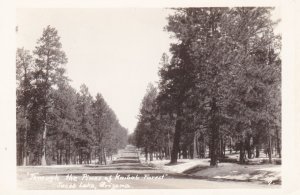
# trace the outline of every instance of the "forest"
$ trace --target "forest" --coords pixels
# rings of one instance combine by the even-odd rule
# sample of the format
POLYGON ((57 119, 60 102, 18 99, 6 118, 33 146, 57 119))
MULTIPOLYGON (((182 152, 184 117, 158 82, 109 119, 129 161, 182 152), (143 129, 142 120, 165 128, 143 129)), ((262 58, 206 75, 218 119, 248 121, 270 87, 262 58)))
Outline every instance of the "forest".
POLYGON ((147 160, 160 159, 170 159, 170 164, 176 164, 178 158, 210 158, 210 166, 217 166, 219 162, 226 161, 226 154, 236 153, 239 155, 238 162, 244 164, 248 159, 257 158, 264 154, 270 164, 273 157, 281 158, 281 61, 280 57, 281 47, 281 36, 274 33, 274 29, 279 21, 272 21, 272 8, 264 7, 244 7, 224 8, 214 7, 212 8, 179 8, 173 9, 174 13, 168 16, 168 23, 165 28, 174 41, 169 48, 170 54, 163 53, 159 66, 159 81, 157 87, 153 84, 149 84, 147 91, 142 101, 138 118, 138 123, 133 134, 129 134, 129 143, 141 148, 147 160))
POLYGON ((106 164, 108 158, 120 148, 124 148, 127 143, 127 129, 121 126, 114 112, 106 102, 99 92, 94 98, 90 93, 86 85, 82 84, 77 92, 70 84, 71 81, 66 74, 66 66, 68 59, 62 47, 57 30, 54 27, 48 26, 43 29, 41 37, 37 40, 35 49, 31 51, 19 47, 16 52, 16 103, 17 165, 41 165, 64 164, 88 164, 93 163, 106 164))

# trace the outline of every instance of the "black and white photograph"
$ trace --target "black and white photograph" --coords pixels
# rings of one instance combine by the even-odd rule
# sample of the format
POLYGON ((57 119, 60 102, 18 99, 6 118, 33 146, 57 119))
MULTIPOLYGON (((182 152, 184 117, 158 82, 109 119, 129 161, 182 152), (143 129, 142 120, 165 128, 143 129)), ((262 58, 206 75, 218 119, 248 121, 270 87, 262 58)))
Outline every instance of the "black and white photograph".
POLYGON ((17 190, 89 190, 162 189, 252 189, 279 190, 284 182, 282 165, 286 162, 283 157, 287 155, 283 149, 286 141, 282 135, 290 129, 283 128, 283 78, 283 42, 282 6, 195 6, 133 7, 16 7, 14 30, 15 44, 14 53, 15 57, 14 98, 15 129, 9 129, 14 136, 15 152, 10 151, 15 159, 15 184, 17 190))

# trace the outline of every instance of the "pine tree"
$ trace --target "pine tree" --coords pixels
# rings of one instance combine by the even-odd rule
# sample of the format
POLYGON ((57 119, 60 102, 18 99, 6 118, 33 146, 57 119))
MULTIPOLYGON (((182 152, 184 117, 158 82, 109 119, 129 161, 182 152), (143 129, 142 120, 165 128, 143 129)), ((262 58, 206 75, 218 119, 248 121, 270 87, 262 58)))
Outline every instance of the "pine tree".
POLYGON ((49 109, 51 106, 51 96, 49 95, 52 87, 56 86, 59 79, 64 68, 63 65, 67 63, 67 59, 65 54, 62 50, 62 45, 60 42, 60 38, 56 29, 49 26, 47 26, 43 31, 42 37, 37 41, 37 45, 34 51, 35 59, 34 75, 35 81, 34 86, 35 84, 37 98, 41 107, 42 111, 42 116, 43 130, 41 130, 42 138, 42 153, 41 164, 46 166, 46 151, 47 135, 48 115, 49 109))
POLYGON ((28 50, 22 48, 17 50, 16 58, 16 62, 17 94, 17 141, 19 154, 18 152, 17 156, 17 160, 18 164, 22 164, 26 166, 28 163, 28 146, 27 141, 28 143, 29 119, 29 113, 30 107, 32 103, 31 99, 32 97, 32 87, 31 83, 32 79, 32 73, 33 59, 28 50))
MULTIPOLYGON (((250 8, 184 8, 176 9, 174 14, 169 17, 169 22, 166 28, 178 41, 170 46, 170 50, 172 54, 172 58, 169 63, 164 60, 164 64, 160 70, 160 92, 158 96, 159 101, 165 103, 161 105, 176 116, 175 134, 173 144, 173 155, 171 162, 176 162, 180 139, 188 139, 187 135, 189 130, 183 130, 188 128, 196 130, 203 126, 207 126, 206 130, 209 137, 210 164, 215 167, 222 152, 218 146, 222 145, 223 138, 227 136, 237 136, 240 142, 240 161, 243 162, 246 139, 250 139, 254 131, 253 124, 262 119, 269 123, 276 119, 271 119, 270 114, 261 109, 269 110, 271 103, 267 101, 268 96, 268 84, 264 82, 270 75, 279 73, 278 48, 270 46, 278 44, 272 31, 273 27, 270 15, 271 8, 250 8), (260 95, 256 97, 250 95, 253 84, 257 82, 261 83, 260 95), (269 65, 265 66, 254 61, 259 55, 263 61, 267 60, 269 65), (254 102, 260 102, 260 110, 255 110, 254 102), (193 121, 189 127, 185 125, 188 121, 193 121), (270 64, 270 58, 273 54, 273 62, 270 64), (254 77, 249 77, 249 74, 254 74, 254 77), (246 104, 252 101, 252 105, 246 104), (259 120, 255 116, 261 116, 259 120), (228 128, 237 131, 229 131, 228 128), (258 99, 263 96, 267 98, 258 99), (257 75, 258 71, 262 75, 257 75), (257 80, 262 77, 262 81, 257 80), (272 64, 277 66, 269 66, 272 64)), ((277 89, 279 83, 272 77, 276 84, 271 86, 273 99, 275 94, 280 94, 277 89)), ((275 105, 280 105, 279 100, 275 105)))

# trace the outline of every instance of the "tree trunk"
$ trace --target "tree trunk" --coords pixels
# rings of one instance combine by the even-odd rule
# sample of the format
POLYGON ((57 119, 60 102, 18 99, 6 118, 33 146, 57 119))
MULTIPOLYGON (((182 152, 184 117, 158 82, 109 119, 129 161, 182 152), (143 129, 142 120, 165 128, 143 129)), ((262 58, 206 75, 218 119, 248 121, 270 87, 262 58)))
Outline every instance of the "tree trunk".
POLYGON ((222 154, 223 152, 223 158, 225 158, 226 152, 226 139, 224 139, 223 144, 223 149, 222 154))
POLYGON ((100 149, 102 148, 98 149, 98 156, 99 160, 98 158, 98 164, 102 164, 102 153, 101 155, 102 151, 101 153, 102 149, 100 149))
POLYGON ((252 137, 251 136, 249 141, 250 143, 250 154, 249 158, 254 158, 254 138, 252 137))
POLYGON ((252 157, 252 148, 251 141, 251 137, 248 137, 247 140, 247 155, 248 159, 251 159, 252 157))
POLYGON ((44 123, 44 128, 42 140, 42 151, 41 164, 42 166, 46 166, 47 165, 46 158, 46 142, 47 126, 45 121, 44 123))
POLYGON ((27 148, 27 138, 28 124, 27 117, 25 117, 25 126, 24 139, 23 154, 23 166, 26 166, 28 164, 27 161, 28 157, 27 148))
POLYGON ((169 147, 167 146, 165 147, 164 148, 164 155, 165 159, 169 159, 170 155, 169 147))
POLYGON ((245 162, 245 145, 243 137, 242 140, 240 142, 240 153, 239 162, 242 164, 246 163, 245 162))
POLYGON ((277 152, 280 159, 281 157, 281 141, 279 140, 281 140, 279 135, 279 131, 277 127, 276 131, 276 135, 277 145, 277 152))
POLYGON ((255 150, 255 157, 258 158, 260 157, 260 141, 259 136, 256 135, 254 140, 255 150))
POLYGON ((148 160, 148 148, 146 146, 145 151, 145 158, 147 162, 148 160))
POLYGON ((260 156, 260 148, 258 144, 256 146, 256 156, 254 157, 259 158, 260 156))
POLYGON ((218 124, 217 126, 218 121, 216 119, 216 115, 217 111, 216 102, 215 98, 213 98, 212 105, 211 104, 212 119, 211 123, 210 144, 209 153, 210 151, 210 166, 218 166, 218 149, 219 140, 218 124))
POLYGON ((103 149, 103 158, 105 166, 107 163, 106 156, 106 152, 104 147, 103 149))
POLYGON ((224 139, 222 135, 220 138, 220 147, 219 156, 222 158, 226 157, 225 156, 225 152, 224 139))
POLYGON ((82 156, 82 149, 80 147, 79 152, 79 164, 82 164, 82 159, 83 161, 82 156))
POLYGON ((232 154, 232 137, 230 137, 229 142, 230 140, 229 146, 230 154, 232 154))
POLYGON ((71 141, 69 137, 68 142, 68 150, 66 152, 67 155, 66 158, 67 156, 66 160, 66 164, 71 164, 71 141))
POLYGON ((216 136, 214 135, 212 135, 211 138, 209 151, 210 153, 210 166, 217 166, 218 164, 218 157, 217 150, 218 152, 216 145, 217 147, 216 141, 217 143, 216 138, 216 136))
POLYGON ((169 130, 168 131, 168 156, 167 154, 168 158, 169 159, 170 159, 171 153, 171 143, 170 139, 169 130))
POLYGON ((182 155, 183 159, 187 159, 188 154, 187 153, 187 149, 186 145, 183 146, 182 155))
POLYGON ((61 150, 59 149, 57 149, 57 164, 60 165, 61 163, 61 150))
POLYGON ((197 142, 198 136, 196 132, 195 133, 193 143, 193 158, 197 158, 197 142))
POLYGON ((190 144, 188 152, 189 156, 189 159, 193 159, 193 146, 191 145, 190 144))
POLYGON ((200 149, 199 147, 200 156, 201 158, 205 158, 206 156, 206 145, 204 139, 203 137, 203 140, 200 146, 200 143, 199 145, 200 149))
POLYGON ((59 149, 59 163, 61 166, 62 162, 62 157, 63 157, 62 153, 62 149, 59 149))
POLYGON ((269 141, 268 145, 269 143, 268 149, 269 147, 268 152, 269 163, 272 163, 272 144, 270 131, 269 129, 268 143, 269 141))
POLYGON ((179 149, 179 145, 181 133, 182 124, 182 120, 181 116, 178 116, 178 119, 176 121, 175 128, 175 132, 174 137, 172 150, 171 155, 171 159, 170 164, 176 164, 177 162, 178 155, 179 149))
POLYGON ((67 166, 69 164, 68 161, 68 149, 66 147, 65 152, 64 162, 67 166))

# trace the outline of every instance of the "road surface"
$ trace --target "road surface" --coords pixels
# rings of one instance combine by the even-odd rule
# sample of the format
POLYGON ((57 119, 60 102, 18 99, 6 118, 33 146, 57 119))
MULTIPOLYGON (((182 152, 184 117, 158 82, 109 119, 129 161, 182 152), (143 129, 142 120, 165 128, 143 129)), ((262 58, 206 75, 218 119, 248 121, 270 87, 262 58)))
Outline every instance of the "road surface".
POLYGON ((106 189, 213 189, 248 188, 254 189, 257 188, 276 188, 281 187, 276 185, 268 185, 250 182, 216 181, 192 177, 187 175, 174 173, 155 168, 142 164, 139 159, 138 153, 135 147, 131 146, 127 146, 124 150, 120 150, 117 158, 108 165, 72 165, 50 166, 37 166, 17 167, 17 184, 19 189, 45 189, 43 190, 54 189, 70 190, 77 189, 89 190, 106 189))

